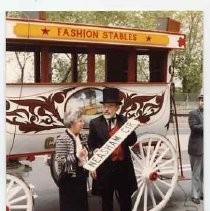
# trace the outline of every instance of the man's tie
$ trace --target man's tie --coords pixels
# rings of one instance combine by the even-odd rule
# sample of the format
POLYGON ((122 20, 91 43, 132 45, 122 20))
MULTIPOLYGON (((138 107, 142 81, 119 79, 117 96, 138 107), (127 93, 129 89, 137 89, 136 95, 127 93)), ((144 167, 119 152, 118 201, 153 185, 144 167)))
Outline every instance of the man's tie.
POLYGON ((108 118, 109 128, 112 129, 112 124, 114 124, 116 119, 116 117, 113 117, 109 119, 108 118))

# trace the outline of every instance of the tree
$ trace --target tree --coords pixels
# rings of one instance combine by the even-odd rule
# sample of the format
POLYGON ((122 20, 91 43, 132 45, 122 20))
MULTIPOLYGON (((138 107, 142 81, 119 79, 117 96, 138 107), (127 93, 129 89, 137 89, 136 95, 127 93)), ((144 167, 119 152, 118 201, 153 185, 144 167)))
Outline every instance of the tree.
POLYGON ((185 93, 195 92, 199 92, 202 87, 202 80, 203 72, 202 74, 203 52, 203 16, 201 12, 186 12, 185 15, 181 14, 182 13, 177 14, 177 19, 181 19, 184 23, 182 27, 182 31, 187 34, 187 47, 185 51, 176 52, 174 56, 174 66, 176 70, 176 74, 178 78, 182 81, 182 91, 185 93))

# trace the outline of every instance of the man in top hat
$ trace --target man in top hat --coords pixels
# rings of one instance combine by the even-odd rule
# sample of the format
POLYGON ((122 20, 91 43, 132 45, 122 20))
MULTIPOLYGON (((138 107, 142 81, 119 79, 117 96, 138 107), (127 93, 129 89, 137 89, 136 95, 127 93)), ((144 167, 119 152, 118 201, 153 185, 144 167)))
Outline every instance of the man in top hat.
POLYGON ((188 148, 188 152, 190 160, 191 167, 192 173, 192 188, 191 199, 194 203, 199 204, 200 204, 200 200, 203 200, 203 104, 204 106, 203 99, 203 95, 198 96, 198 108, 194 110, 189 113, 189 124, 191 131, 189 139, 188 148))
MULTIPOLYGON (((113 195, 115 191, 120 207, 120 211, 131 211, 132 209, 131 196, 137 188, 137 184, 132 161, 129 149, 129 146, 132 146, 137 140, 135 132, 132 132, 111 155, 98 167, 96 171, 91 173, 93 180, 92 190, 92 194, 99 195, 102 197, 102 211, 113 211, 113 195)), ((99 103, 103 103, 103 114, 100 116, 90 121, 89 127, 89 131, 88 144, 90 149, 93 153, 97 151, 101 146, 105 144, 108 140, 127 120, 123 115, 119 115, 116 113, 121 103, 119 99, 119 90, 116 88, 103 88, 103 101, 99 103)))

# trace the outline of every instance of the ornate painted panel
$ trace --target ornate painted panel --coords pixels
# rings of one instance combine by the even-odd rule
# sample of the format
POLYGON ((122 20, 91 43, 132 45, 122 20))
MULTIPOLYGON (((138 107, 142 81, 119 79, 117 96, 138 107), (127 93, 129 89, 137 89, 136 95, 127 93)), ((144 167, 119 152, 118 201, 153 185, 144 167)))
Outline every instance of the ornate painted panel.
MULTIPOLYGON (((102 92, 103 86, 88 86, 48 85, 28 85, 7 85, 6 92, 6 124, 7 146, 7 155, 16 155, 28 153, 38 154, 51 152, 57 135, 61 134, 65 129, 63 122, 63 115, 66 110, 76 107, 82 107, 84 110, 84 116, 85 124, 83 133, 87 135, 90 120, 95 117, 102 114, 102 104, 99 103, 102 99, 102 92)), ((170 107, 170 89, 169 84, 160 84, 156 85, 142 84, 137 85, 131 84, 113 84, 109 86, 114 86, 120 88, 120 96, 122 104, 118 112, 124 115, 128 118, 133 118, 140 121, 141 126, 135 130, 138 135, 148 132, 153 132, 165 135, 167 129, 167 125, 169 121, 170 107)))

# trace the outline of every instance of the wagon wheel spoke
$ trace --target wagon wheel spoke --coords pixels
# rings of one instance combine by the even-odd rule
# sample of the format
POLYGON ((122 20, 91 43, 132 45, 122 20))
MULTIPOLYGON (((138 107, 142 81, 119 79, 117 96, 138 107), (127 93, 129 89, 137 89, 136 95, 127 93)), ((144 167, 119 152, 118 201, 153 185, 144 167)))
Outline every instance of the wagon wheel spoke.
POLYGON ((161 171, 159 172, 159 176, 163 176, 170 175, 175 173, 174 170, 170 169, 172 170, 167 170, 161 171))
POLYGON ((150 160, 150 166, 154 161, 154 160, 157 155, 157 153, 159 149, 161 142, 161 140, 159 140, 155 148, 155 151, 154 151, 150 160))
POLYGON ((163 158, 169 150, 169 148, 167 148, 163 151, 165 152, 162 152, 160 156, 158 158, 153 164, 152 167, 154 168, 163 158))
POLYGON ((25 196, 21 196, 14 199, 15 200, 10 200, 10 205, 14 204, 15 203, 19 202, 27 198, 26 194, 25 196))
POLYGON ((11 180, 7 186, 7 194, 13 186, 14 184, 14 180, 11 180))
POLYGON ((163 199, 164 198, 164 194, 156 183, 155 182, 153 183, 155 188, 159 194, 162 198, 163 199))
POLYGON ((143 193, 145 187, 145 183, 142 182, 138 190, 136 200, 134 206, 133 211, 137 211, 138 207, 139 204, 143 193))
POLYGON ((10 206, 10 210, 15 210, 13 211, 18 210, 23 210, 23 209, 27 210, 28 206, 26 205, 13 205, 15 206, 10 206))
POLYGON ((137 167, 135 168, 141 170, 143 166, 143 164, 140 156, 136 154, 131 150, 131 155, 135 161, 135 163, 136 161, 139 166, 135 165, 134 167, 137 167))
POLYGON ((10 190, 10 193, 8 197, 8 200, 12 199, 16 194, 22 190, 22 187, 18 186, 16 187, 14 187, 14 188, 10 190))
POLYGON ((148 144, 145 145, 144 150, 145 154, 144 152, 146 159, 145 157, 146 162, 145 160, 145 165, 149 165, 150 158, 151 154, 151 149, 152 145, 151 147, 152 141, 151 142, 149 138, 148 140, 148 144))
POLYGON ((163 167, 168 165, 172 163, 173 161, 174 163, 174 159, 169 159, 171 160, 168 160, 160 164, 153 169, 156 170, 163 168, 163 167))
POLYGON ((171 184, 170 184, 165 181, 158 178, 157 181, 162 184, 169 188, 171 188, 171 184))
POLYGON ((150 184, 149 186, 149 191, 150 197, 152 201, 153 207, 155 207, 157 205, 156 202, 154 195, 153 189, 152 188, 150 184))
POLYGON ((140 185, 138 184, 141 184, 142 180, 142 178, 140 177, 137 178, 138 188, 140 185))
POLYGON ((149 186, 145 185, 144 198, 144 211, 147 211, 147 199, 148 195, 147 197, 148 193, 148 187, 149 186))
POLYGON ((144 165, 146 162, 146 160, 144 155, 143 146, 141 142, 139 144, 140 146, 140 148, 141 158, 144 165))

